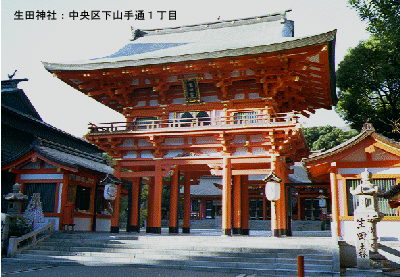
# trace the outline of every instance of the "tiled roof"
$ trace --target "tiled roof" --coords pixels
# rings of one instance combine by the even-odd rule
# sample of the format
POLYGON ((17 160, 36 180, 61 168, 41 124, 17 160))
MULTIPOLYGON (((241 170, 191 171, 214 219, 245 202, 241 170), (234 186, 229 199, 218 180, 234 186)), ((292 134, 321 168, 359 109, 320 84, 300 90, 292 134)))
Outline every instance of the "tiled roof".
POLYGON ((104 158, 97 155, 93 155, 74 149, 52 142, 40 138, 34 143, 33 148, 34 150, 41 155, 51 160, 60 164, 75 168, 81 167, 108 174, 113 174, 114 169, 109 166, 104 158))
POLYGON ((390 146, 396 148, 400 150, 400 143, 399 143, 384 136, 375 132, 375 130, 371 124, 365 124, 363 130, 358 135, 353 137, 345 142, 337 146, 309 157, 310 158, 303 159, 303 164, 319 160, 321 160, 340 153, 354 146, 362 141, 366 138, 370 136, 376 140, 381 141, 390 146))
MULTIPOLYGON (((213 184, 215 183, 220 185, 222 181, 220 177, 216 176, 205 176, 200 179, 199 180, 199 184, 190 186, 190 194, 193 196, 221 196, 222 194, 221 189, 219 189, 213 184)), ((182 188, 180 193, 184 193, 184 188, 182 188)))
POLYGON ((2 166, 5 166, 22 157, 31 151, 34 150, 52 161, 75 168, 82 167, 104 173, 112 174, 113 170, 100 155, 104 152, 85 140, 71 135, 48 124, 43 121, 23 91, 17 87, 18 82, 28 80, 26 79, 10 80, 2 81, 2 137, 1 141, 2 159, 2 166))
POLYGON ((290 37, 294 22, 286 20, 286 12, 276 14, 235 20, 223 21, 171 28, 152 30, 140 30, 141 36, 114 54, 103 58, 77 62, 55 63, 43 63, 46 69, 50 71, 67 70, 89 70, 140 66, 200 60, 205 59, 215 59, 225 57, 233 57, 273 52, 315 45, 335 41, 335 31, 308 37, 298 38, 290 37))

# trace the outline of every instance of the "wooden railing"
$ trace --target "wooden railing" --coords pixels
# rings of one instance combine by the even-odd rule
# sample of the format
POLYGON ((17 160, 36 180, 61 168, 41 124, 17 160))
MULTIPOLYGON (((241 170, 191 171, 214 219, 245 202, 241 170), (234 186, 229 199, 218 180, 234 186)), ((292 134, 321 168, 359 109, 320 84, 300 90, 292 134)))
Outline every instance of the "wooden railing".
POLYGON ((21 252, 22 251, 30 247, 35 245, 40 242, 49 237, 54 233, 55 227, 55 223, 56 222, 52 221, 45 226, 39 229, 29 233, 21 237, 10 237, 9 242, 7 254, 8 257, 10 257, 21 252))
POLYGON ((153 129, 168 128, 172 129, 181 128, 185 129, 192 128, 190 129, 225 128, 233 128, 250 126, 270 126, 294 124, 298 123, 298 117, 296 113, 287 113, 283 114, 278 114, 270 115, 258 114, 240 115, 228 116, 210 117, 188 118, 161 120, 156 119, 156 120, 149 119, 133 122, 121 122, 101 123, 97 125, 89 123, 89 133, 100 133, 121 132, 155 130, 153 129))

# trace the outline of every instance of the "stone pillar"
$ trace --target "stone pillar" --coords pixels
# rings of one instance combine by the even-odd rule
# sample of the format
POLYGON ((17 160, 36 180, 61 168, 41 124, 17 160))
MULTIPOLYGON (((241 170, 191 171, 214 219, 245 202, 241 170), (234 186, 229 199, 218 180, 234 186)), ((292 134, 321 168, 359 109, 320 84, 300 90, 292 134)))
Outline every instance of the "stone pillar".
POLYGON ((231 222, 232 218, 232 210, 231 185, 232 181, 231 160, 229 157, 223 157, 223 167, 222 172, 223 170, 222 187, 222 234, 230 236, 232 233, 232 226, 231 222))
POLYGON ((170 190, 170 202, 169 223, 169 233, 177 233, 179 232, 178 221, 178 212, 179 190, 179 171, 175 169, 171 177, 170 190))

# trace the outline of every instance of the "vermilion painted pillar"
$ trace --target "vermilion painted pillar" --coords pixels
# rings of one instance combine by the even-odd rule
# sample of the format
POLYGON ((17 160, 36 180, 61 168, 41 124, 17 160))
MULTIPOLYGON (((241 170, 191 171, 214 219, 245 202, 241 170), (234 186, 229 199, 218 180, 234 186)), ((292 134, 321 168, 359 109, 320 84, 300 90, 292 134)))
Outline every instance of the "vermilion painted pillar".
POLYGON ((236 174, 233 178, 233 226, 232 233, 235 234, 242 234, 242 221, 241 223, 242 214, 241 185, 241 176, 236 174))
MULTIPOLYGON (((111 220, 111 225, 110 232, 113 233, 118 233, 119 231, 119 209, 120 199, 121 189, 121 185, 117 185, 117 193, 116 197, 114 201, 114 205, 113 212, 111 220)), ((120 179, 121 167, 119 163, 117 163, 115 169, 115 173, 116 178, 120 179)))
POLYGON ((130 232, 140 232, 140 221, 139 217, 140 201, 140 178, 134 178, 132 181, 132 187, 131 196, 132 200, 131 205, 131 213, 130 224, 128 228, 129 233, 130 232))
POLYGON ((248 186, 248 176, 246 175, 247 176, 242 176, 241 189, 242 198, 241 196, 242 203, 242 235, 249 235, 249 205, 248 186))
MULTIPOLYGON (((283 190, 281 184, 280 194, 280 198, 275 204, 275 210, 272 206, 271 208, 271 224, 274 228, 272 236, 276 237, 280 237, 283 232, 281 228, 281 218, 282 194, 283 190), (272 221, 273 219, 274 221, 273 223, 272 221), (274 216, 275 213, 275 218, 274 216)), ((274 155, 272 157, 271 168, 272 172, 274 172, 280 179, 281 177, 280 156, 274 155)))
POLYGON ((155 173, 154 199, 153 222, 153 226, 152 233, 161 234, 161 215, 162 193, 162 185, 161 164, 161 160, 157 160, 156 162, 155 171, 156 175, 155 173))
POLYGON ((190 233, 190 222, 191 208, 190 189, 190 176, 189 172, 186 172, 185 174, 184 191, 184 201, 183 222, 182 233, 190 233))
POLYGON ((154 177, 150 177, 149 179, 148 186, 148 191, 147 210, 148 215, 147 213, 146 229, 146 233, 152 233, 153 231, 152 227, 153 229, 154 209, 154 192, 155 188, 154 177))
POLYGON ((232 233, 232 226, 231 222, 232 218, 232 209, 231 186, 232 178, 231 163, 231 159, 228 157, 223 157, 223 167, 222 172, 223 170, 222 187, 222 234, 230 236, 232 233))
POLYGON ((337 171, 337 167, 335 162, 334 162, 332 163, 331 164, 330 175, 330 179, 332 203, 332 235, 337 241, 338 237, 341 237, 341 233, 339 217, 340 212, 339 209, 339 203, 338 188, 337 171))
POLYGON ((170 201, 169 222, 169 233, 177 233, 179 232, 178 221, 178 216, 179 186, 179 171, 175 169, 174 173, 171 177, 170 190, 170 201))

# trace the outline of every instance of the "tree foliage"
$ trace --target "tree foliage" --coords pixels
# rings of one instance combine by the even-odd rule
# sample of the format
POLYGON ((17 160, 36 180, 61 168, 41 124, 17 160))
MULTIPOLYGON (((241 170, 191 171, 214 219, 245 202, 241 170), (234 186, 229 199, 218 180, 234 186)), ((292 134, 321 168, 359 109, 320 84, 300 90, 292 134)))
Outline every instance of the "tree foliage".
POLYGON ((361 19, 368 20, 368 29, 371 33, 371 37, 368 41, 360 42, 358 46, 350 50, 341 63, 337 71, 337 85, 340 89, 339 100, 336 110, 354 129, 359 130, 368 119, 378 132, 394 139, 400 139, 400 133, 396 127, 400 120, 400 6, 396 0, 350 0, 349 3, 358 10, 361 19))
POLYGON ((302 128, 304 136, 311 151, 321 150, 325 149, 326 150, 334 147, 346 141, 359 133, 356 131, 344 131, 338 127, 334 127, 327 125, 329 126, 302 128))

